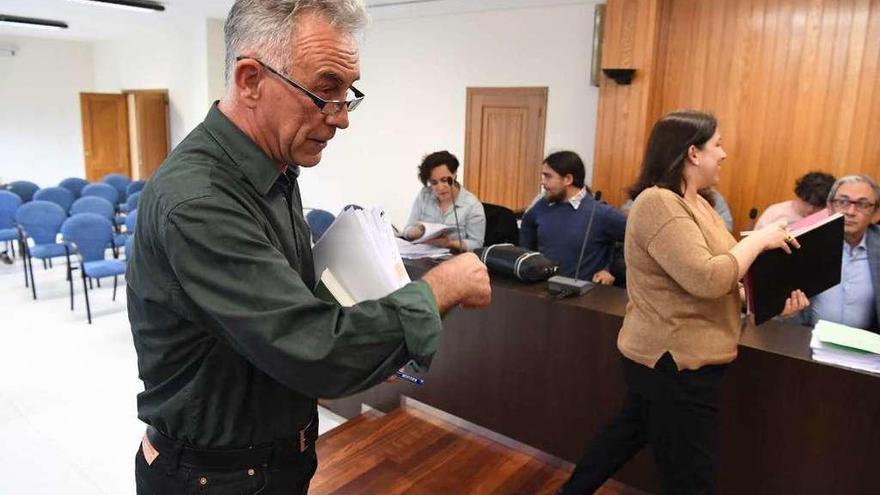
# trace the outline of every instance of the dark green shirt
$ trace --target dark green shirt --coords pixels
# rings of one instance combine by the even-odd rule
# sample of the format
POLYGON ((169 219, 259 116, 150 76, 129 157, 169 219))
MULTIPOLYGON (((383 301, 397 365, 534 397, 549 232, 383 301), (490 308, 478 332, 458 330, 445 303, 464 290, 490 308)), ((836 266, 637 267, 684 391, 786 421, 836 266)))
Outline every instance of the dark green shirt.
POLYGON ((146 186, 139 201, 137 229, 127 275, 128 310, 144 392, 138 395, 138 417, 162 432, 195 447, 244 447, 292 437, 312 419, 318 397, 340 397, 378 384, 411 358, 424 363, 437 349, 441 324, 433 294, 424 282, 414 282, 384 298, 345 309, 314 296, 315 279, 308 227, 303 216, 295 170, 284 173, 214 105, 203 123, 181 142, 146 186))

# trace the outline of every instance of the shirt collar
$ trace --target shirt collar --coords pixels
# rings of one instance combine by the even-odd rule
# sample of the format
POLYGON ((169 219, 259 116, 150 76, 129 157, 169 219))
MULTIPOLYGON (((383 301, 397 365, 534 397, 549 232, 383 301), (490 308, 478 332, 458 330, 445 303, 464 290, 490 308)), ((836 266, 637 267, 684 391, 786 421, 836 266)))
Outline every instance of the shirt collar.
POLYGON ((867 239, 868 235, 866 231, 861 240, 855 247, 851 247, 845 240, 844 243, 847 253, 851 256, 855 255, 856 252, 867 251, 867 239))
MULTIPOLYGON (((206 129, 224 150, 231 159, 242 171, 247 179, 261 195, 266 195, 281 175, 281 169, 257 144, 220 111, 216 101, 209 111, 203 123, 206 129)), ((299 166, 288 166, 286 174, 294 181, 299 173, 299 166)))
POLYGON ((586 189, 581 187, 581 190, 573 196, 567 200, 566 200, 575 210, 579 209, 579 206, 586 196, 586 189))

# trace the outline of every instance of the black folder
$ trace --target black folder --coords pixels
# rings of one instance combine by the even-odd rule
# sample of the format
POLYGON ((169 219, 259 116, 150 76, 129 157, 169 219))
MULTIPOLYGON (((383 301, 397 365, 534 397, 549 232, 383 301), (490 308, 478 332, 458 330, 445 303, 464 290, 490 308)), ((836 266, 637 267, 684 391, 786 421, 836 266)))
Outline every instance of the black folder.
POLYGON ((843 245, 844 220, 842 215, 836 214, 824 218, 811 225, 795 230, 793 234, 801 245, 800 249, 792 249, 792 254, 787 254, 780 248, 762 252, 751 266, 744 280, 749 311, 754 314, 756 326, 781 313, 791 292, 797 289, 802 290, 808 297, 812 297, 840 283, 841 279, 841 261, 843 245))

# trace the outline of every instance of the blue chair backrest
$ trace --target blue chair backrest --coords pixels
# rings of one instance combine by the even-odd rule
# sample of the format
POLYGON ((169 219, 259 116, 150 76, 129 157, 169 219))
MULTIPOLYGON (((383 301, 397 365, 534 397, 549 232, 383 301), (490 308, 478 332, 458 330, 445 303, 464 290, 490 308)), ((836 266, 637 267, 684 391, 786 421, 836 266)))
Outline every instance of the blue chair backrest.
POLYGON ((134 180, 127 186, 126 191, 126 196, 129 197, 133 193, 142 191, 147 182, 143 180, 134 180))
POLYGON ((137 216, 137 209, 133 209, 135 210, 130 210, 126 216, 125 220, 125 224, 127 232, 131 234, 134 234, 136 228, 137 216))
POLYGON ((35 200, 21 205, 16 212, 15 219, 18 224, 23 228, 29 237, 33 238, 36 244, 51 244, 56 242, 56 235, 60 230, 61 226, 67 217, 66 213, 61 207, 54 203, 46 201, 35 200))
POLYGON ((36 191, 40 189, 38 185, 32 182, 26 181, 14 181, 7 184, 7 189, 13 192, 19 196, 24 204, 31 201, 36 191))
POLYGON ((118 193, 118 201, 124 201, 127 196, 127 188, 131 182, 130 178, 124 175, 118 174, 108 174, 101 178, 101 183, 105 183, 110 185, 116 189, 118 193))
POLYGON ((59 184, 59 187, 62 187, 68 190, 74 194, 74 199, 78 199, 81 195, 81 192, 84 187, 90 183, 82 178, 74 177, 63 179, 59 184))
POLYGON ((327 211, 318 209, 314 209, 307 212, 306 219, 311 231, 315 242, 316 243, 333 222, 335 220, 335 216, 331 213, 327 211))
POLYGON ((93 183, 84 187, 81 193, 81 197, 97 196, 109 201, 112 205, 116 205, 119 200, 119 193, 117 189, 111 185, 103 183, 93 183))
POLYGON ((65 212, 68 212, 75 199, 74 194, 67 189, 60 187, 48 187, 39 190, 35 193, 33 199, 47 201, 57 204, 63 208, 65 212))
POLYGON ((10 191, 0 190, 0 229, 7 229, 15 227, 15 213, 22 203, 20 197, 16 194, 10 191))
POLYGON ((126 203, 127 207, 127 211, 131 211, 137 209, 139 198, 141 196, 141 192, 134 192, 127 198, 126 203))
POLYGON ((108 219, 112 219, 115 213, 115 209, 112 203, 102 197, 94 196, 85 196, 75 201, 71 207, 70 214, 72 216, 85 213, 94 213, 108 219))
POLYGON ((61 227, 61 232, 65 242, 71 242, 75 244, 76 248, 86 262, 102 260, 105 258, 105 251, 113 236, 113 225, 108 219, 94 213, 83 213, 68 218, 61 227))

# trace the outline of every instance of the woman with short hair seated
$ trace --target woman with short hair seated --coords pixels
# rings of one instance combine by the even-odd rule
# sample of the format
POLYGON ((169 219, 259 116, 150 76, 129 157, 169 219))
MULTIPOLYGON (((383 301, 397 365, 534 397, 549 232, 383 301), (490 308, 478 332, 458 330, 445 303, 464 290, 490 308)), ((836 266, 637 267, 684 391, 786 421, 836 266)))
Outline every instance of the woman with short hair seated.
POLYGON ((415 199, 403 236, 408 240, 417 240, 425 234, 425 223, 443 224, 453 229, 451 232, 424 242, 432 245, 462 252, 482 247, 485 235, 486 219, 483 206, 477 197, 462 187, 456 179, 456 173, 459 163, 455 156, 447 151, 438 151, 426 155, 418 168, 418 178, 424 186, 415 199))

